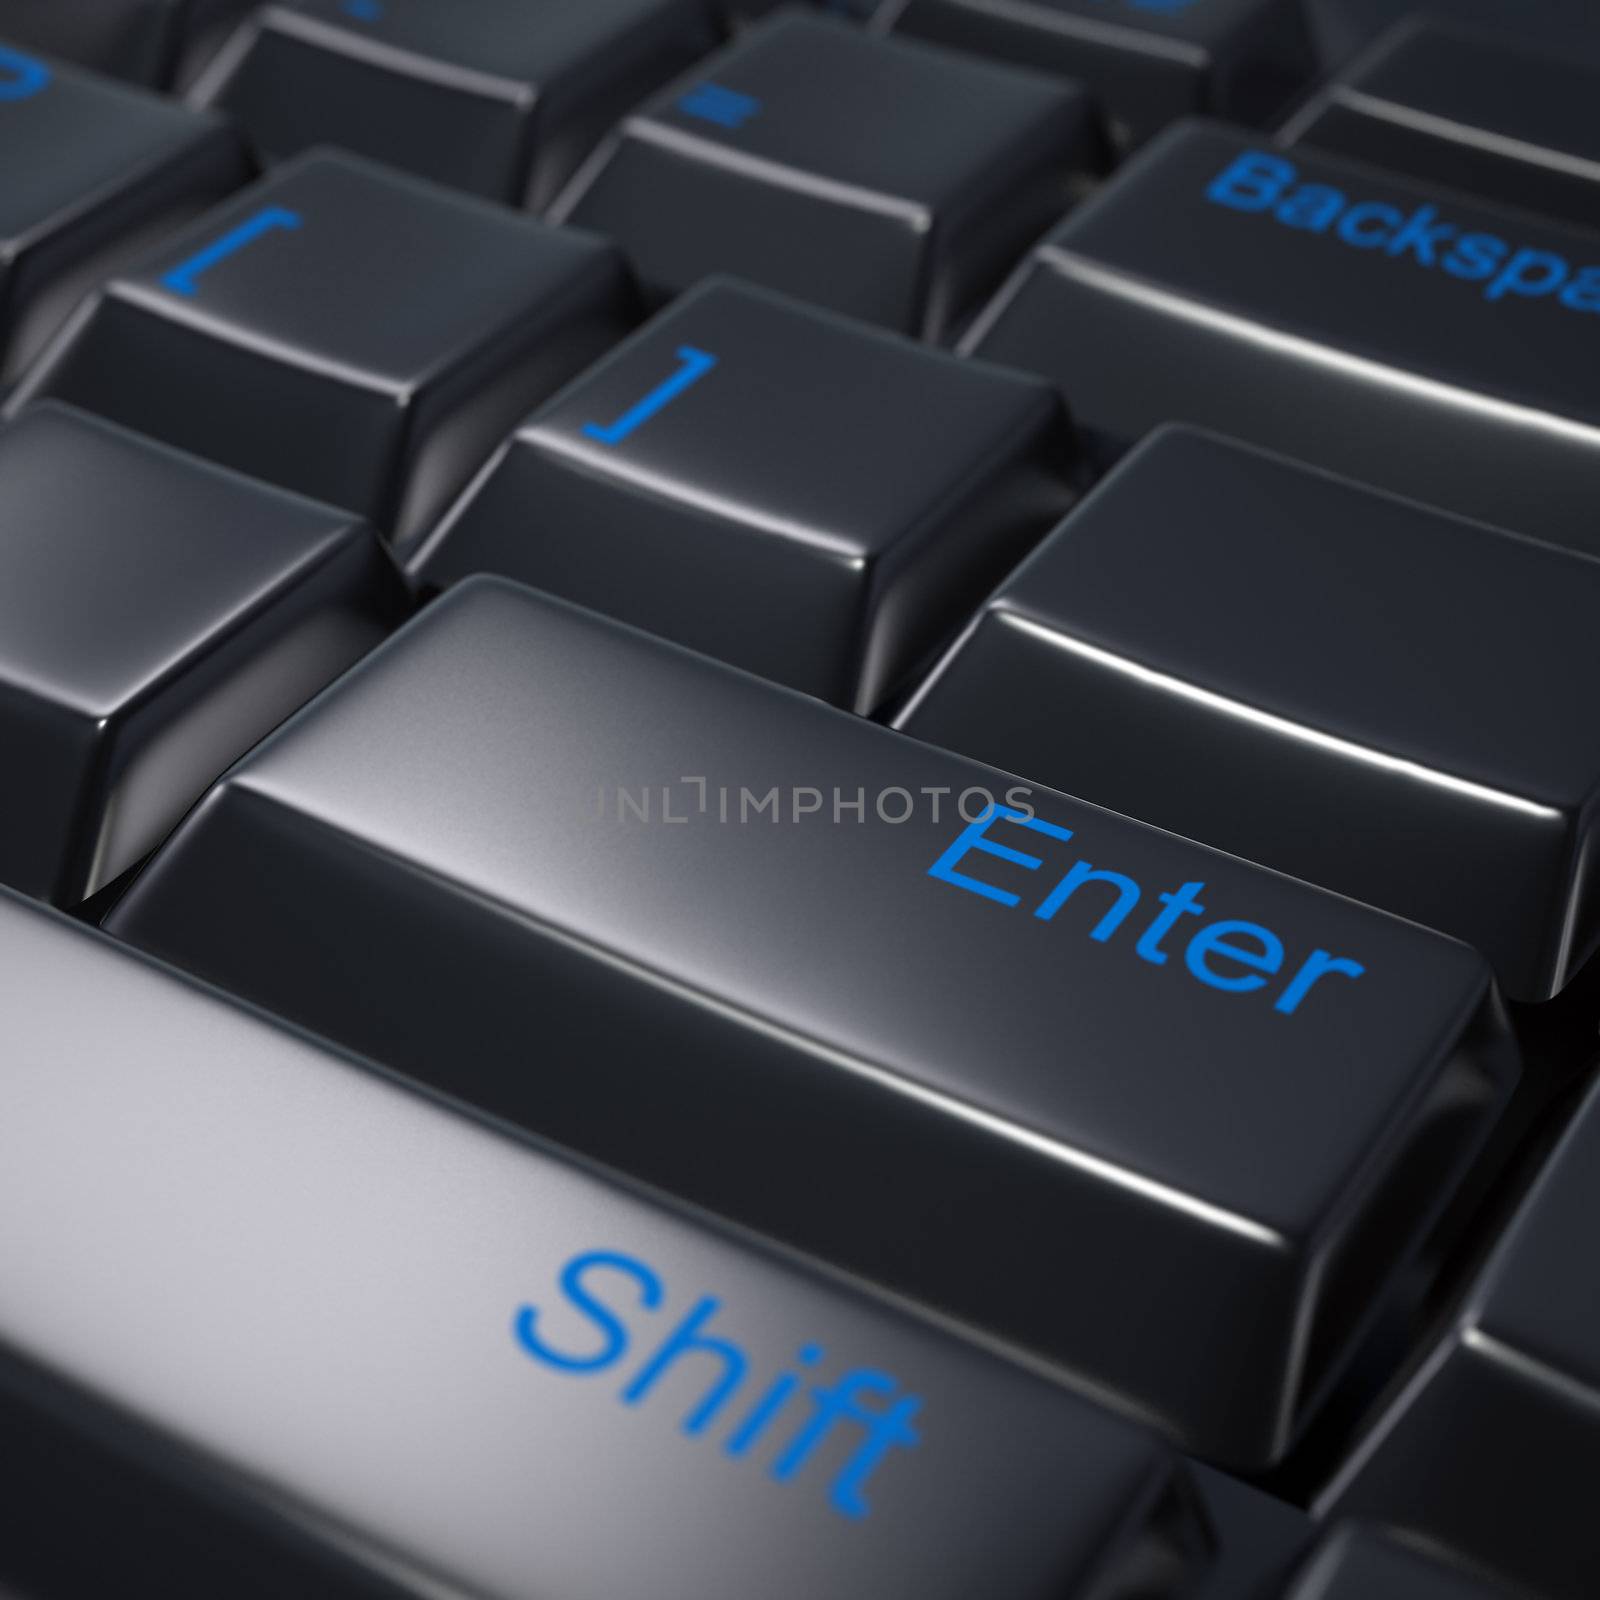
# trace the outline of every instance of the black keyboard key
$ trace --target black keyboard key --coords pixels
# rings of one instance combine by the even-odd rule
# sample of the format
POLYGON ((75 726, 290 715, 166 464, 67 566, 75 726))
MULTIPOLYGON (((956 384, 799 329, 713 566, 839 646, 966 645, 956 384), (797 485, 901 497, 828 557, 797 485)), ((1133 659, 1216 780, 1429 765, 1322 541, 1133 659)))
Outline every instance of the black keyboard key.
POLYGON ((1115 142, 1122 150, 1142 144, 1174 120, 1193 112, 1207 112, 1236 121, 1258 123, 1269 117, 1312 72, 1311 46, 1299 0, 996 0, 888 0, 874 26, 1077 78, 1090 88, 1107 113, 1115 142))
POLYGON ((1422 180, 1477 193, 1494 203, 1531 208, 1591 229, 1600 217, 1600 133, 1593 112, 1600 99, 1600 67, 1518 48, 1492 34, 1414 23, 1397 27, 1303 108, 1283 132, 1282 140, 1406 172, 1422 180))
POLYGON ((321 143, 340 146, 435 181, 507 202, 543 208, 611 124, 663 82, 717 46, 721 35, 706 0, 417 0, 300 0, 267 8, 236 35, 195 86, 192 97, 235 116, 265 159, 278 162, 321 143))
POLYGON ((11 411, 35 396, 55 396, 232 467, 356 512, 392 532, 409 531, 437 513, 522 415, 623 332, 632 307, 623 262, 610 246, 338 153, 317 153, 279 170, 211 213, 108 285, 81 311, 19 387, 11 411))
POLYGON ((1322 1503, 1345 1514, 1371 1516, 1445 1547, 1552 1600, 1589 1600, 1600 1591, 1600 1544, 1593 1538, 1593 1486, 1600 1481, 1600 1276, 1594 1248, 1594 1218, 1600 1210, 1600 1089, 1592 1089, 1443 1337, 1401 1386, 1322 1503))
POLYGON ((1034 1350, 1162 1418, 1198 1450, 1253 1464, 1280 1455, 1386 1281, 1450 1191, 1515 1075, 1480 957, 1435 934, 965 761, 502 579, 461 583, 217 787, 109 919, 113 932, 389 1065, 862 1276, 1034 1350), (542 1061, 528 1028, 559 1046, 542 1061))
POLYGON ((1027 1600, 1177 1592, 1204 1558, 1204 1533, 1180 1467, 1149 1437, 1017 1367, 812 1272, 458 1114, 116 948, 95 933, 0 897, 0 964, 7 990, 7 1067, 0 1090, 0 1365, 24 1358, 218 1467, 244 1491, 302 1508, 299 1521, 380 1570, 438 1578, 403 1588, 519 1600, 880 1600, 892 1593, 934 1600, 1027 1600))
POLYGON ((1414 16, 1497 31, 1507 42, 1600 61, 1600 35, 1592 0, 1489 0, 1347 0, 1306 0, 1310 22, 1323 61, 1330 66, 1339 64, 1402 18, 1414 16))
POLYGON ((1454 1565, 1444 1565, 1436 1554, 1362 1525, 1345 1525, 1329 1534, 1287 1591, 1282 1600, 1517 1600, 1503 1589, 1454 1565))
POLYGON ((626 121, 562 197, 554 214, 619 240, 652 296, 664 301, 711 273, 727 271, 813 302, 935 338, 1000 275, 1064 205, 1070 177, 1093 159, 1088 99, 1073 85, 909 42, 876 38, 840 21, 790 12, 758 25, 626 121))
POLYGON ((1197 122, 1166 133, 1042 243, 966 341, 970 352, 1055 378, 1080 422, 1115 450, 1168 420, 1197 423, 1468 516, 1593 553, 1600 552, 1600 524, 1590 504, 1600 460, 1600 400, 1590 355, 1600 353, 1600 240, 1344 161, 1269 147, 1233 131, 1197 122))
POLYGON ((153 848, 212 780, 259 738, 382 638, 402 614, 404 588, 371 533, 338 513, 179 454, 88 416, 51 405, 34 410, 0 433, 0 733, 9 777, 0 791, 0 880, 33 895, 70 905, 94 892, 153 848))
POLYGON ((191 73, 256 0, 0 0, 0 39, 153 87, 162 87, 191 73))
POLYGON ((1511 996, 1544 1000, 1560 988, 1600 943, 1592 823, 1600 793, 1600 738, 1592 734, 1591 686, 1600 675, 1600 565, 1571 553, 1508 536, 1209 435, 1166 429, 1133 454, 1002 589, 896 724, 916 736, 1451 933, 1487 953, 1511 996))
POLYGON ((1070 435, 1056 394, 1040 380, 978 365, 732 281, 691 292, 532 416, 437 532, 405 564, 421 582, 440 585, 481 570, 509 575, 847 707, 869 711, 930 651, 1069 502, 1070 435))
POLYGON ((11 380, 91 285, 162 231, 173 229, 250 177, 242 146, 220 121, 0 43, 0 230, 0 385, 11 380))

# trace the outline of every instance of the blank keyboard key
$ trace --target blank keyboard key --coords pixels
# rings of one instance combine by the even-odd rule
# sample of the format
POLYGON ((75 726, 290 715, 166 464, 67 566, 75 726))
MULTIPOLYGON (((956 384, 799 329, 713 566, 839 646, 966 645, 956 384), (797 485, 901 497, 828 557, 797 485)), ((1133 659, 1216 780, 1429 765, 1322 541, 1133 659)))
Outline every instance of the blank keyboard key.
POLYGON ((1600 564, 1430 510, 1212 436, 1171 428, 1134 453, 999 592, 896 724, 916 736, 1443 930, 1484 951, 1513 998, 1541 1001, 1560 989, 1600 944, 1595 819, 1600 796, 1600 735, 1594 731, 1592 687, 1600 676, 1600 564))
POLYGON ((197 65, 231 25, 249 10, 254 0, 0 0, 0 39, 152 87, 164 87, 197 65))
POLYGON ((624 247, 651 296, 664 301, 708 275, 722 271, 898 329, 935 338, 989 287, 1064 206, 1070 177, 1094 159, 1088 99, 1073 85, 914 43, 875 38, 840 21, 790 12, 758 25, 626 121, 561 197, 554 214, 613 237, 624 247))
POLYGON ((1040 1355, 1161 1419, 1197 1450, 1249 1464, 1278 1457, 1478 1146, 1516 1072, 1482 959, 1451 940, 939 751, 504 579, 460 583, 217 786, 108 919, 113 932, 386 1065, 1040 1355))
POLYGON ((1116 145, 1124 149, 1141 144, 1174 120, 1191 113, 1207 112, 1241 122, 1258 123, 1269 117, 1312 72, 1311 47, 1299 0, 984 0, 888 0, 874 26, 1081 79, 1107 111, 1116 145))
POLYGON ((1281 1600, 1517 1600, 1499 1587, 1455 1565, 1445 1565, 1434 1553, 1363 1525, 1344 1525, 1328 1535, 1283 1596, 1281 1600))
POLYGON ((1214 124, 1191 123, 1165 133, 1043 242, 965 341, 968 352, 1050 376, 1062 387, 1080 424, 1114 452, 1166 421, 1193 422, 1479 520, 1600 554, 1600 523, 1591 506, 1600 471, 1600 391, 1591 379, 1600 346, 1600 238, 1308 151, 1276 149, 1214 124))
POLYGON ((1184 1469, 1148 1435, 1009 1363, 813 1271, 443 1106, 120 949, 95 933, 0 895, 0 988, 8 1033, 0 1112, 0 1370, 29 1360, 79 1392, 82 1407, 115 1407, 158 1440, 268 1509, 287 1501, 300 1528, 396 1580, 396 1590, 512 1600, 878 1600, 903 1593, 924 1600, 1075 1600, 1183 1594, 1206 1558, 1206 1534, 1184 1469))
POLYGON ((212 780, 246 749, 382 638, 403 613, 404 587, 370 532, 339 513, 186 457, 65 407, 37 407, 0 434, 0 729, 8 775, 0 794, 0 882, 67 906, 112 880, 155 846, 212 780))
POLYGON ((1589 1600, 1600 1591, 1600 1544, 1593 1536, 1593 1491, 1600 1478, 1600 1276, 1594 1246, 1594 1220, 1600 1209, 1600 1088, 1593 1088, 1526 1197, 1445 1334, 1399 1387, 1321 1503, 1342 1515, 1369 1516, 1444 1547, 1551 1600, 1589 1600))
POLYGON ((1495 203, 1537 210, 1591 228, 1600 216, 1600 133, 1593 112, 1600 99, 1600 67, 1520 48, 1491 34, 1415 22, 1397 27, 1301 109, 1280 137, 1283 141, 1405 172, 1422 180, 1478 194, 1495 203))
POLYGON ((198 103, 218 106, 238 120, 266 160, 281 161, 318 144, 337 145, 435 181, 510 203, 543 207, 610 126, 660 84, 715 48, 721 37, 708 0, 425 0, 299 0, 263 8, 213 62, 191 92, 198 103))
POLYGON ((170 231, 248 180, 251 174, 240 142, 218 119, 183 111, 169 103, 0 43, 0 214, 0 385, 11 380, 93 284, 163 231, 170 231))
POLYGON ((442 509, 520 417, 625 330, 633 306, 624 264, 610 246, 338 153, 316 153, 268 176, 106 285, 75 317, 19 387, 11 412, 36 395, 61 398, 205 457, 358 513, 390 532, 408 531, 442 509))
POLYGON ((1600 64, 1600 36, 1596 30, 1593 0, 1519 0, 1512 6, 1504 0, 1406 0, 1397 6, 1396 0, 1306 0, 1308 15, 1322 60, 1334 67, 1371 42, 1400 19, 1413 15, 1447 23, 1494 30, 1512 46, 1527 46, 1571 57, 1584 56, 1600 64))
POLYGON ((419 581, 439 585, 482 570, 517 578, 842 705, 869 711, 966 613, 1069 502, 1070 433, 1054 391, 1040 380, 980 366, 732 281, 694 290, 532 416, 434 536, 405 563, 419 581))

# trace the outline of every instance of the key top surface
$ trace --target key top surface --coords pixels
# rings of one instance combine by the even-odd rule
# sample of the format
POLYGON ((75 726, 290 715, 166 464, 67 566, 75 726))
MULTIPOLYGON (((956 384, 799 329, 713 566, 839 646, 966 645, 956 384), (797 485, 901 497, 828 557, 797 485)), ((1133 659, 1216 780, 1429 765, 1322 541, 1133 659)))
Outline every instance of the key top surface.
POLYGON ((609 125, 661 83, 715 48, 721 35, 704 0, 450 0, 302 0, 299 4, 268 6, 216 59, 192 91, 197 102, 222 108, 239 121, 265 159, 280 161, 316 145, 335 144, 429 179, 511 203, 544 207, 609 125))
POLYGON ((383 651, 235 770, 109 919, 112 930, 310 1027, 702 1204, 1041 1351, 1161 1415, 1205 1452, 1257 1461, 1273 1455, 1427 1212, 1443 1199, 1515 1070, 1497 1042, 1484 966, 1466 947, 940 752, 501 579, 459 584, 383 651), (529 1065, 529 1017, 562 1047, 549 1071, 529 1065), (1078 854, 1124 878, 1061 888, 1078 854), (1249 971, 1248 928, 1283 951, 1249 971), (1039 1278, 1038 1228, 1048 1226, 1052 1269, 1039 1278))
POLYGON ((1143 143, 1175 119, 1202 110, 1242 122, 1258 122, 1276 110, 1311 70, 1309 39, 1298 0, 1020 0, 888 0, 873 26, 1080 79, 1109 113, 1116 145, 1123 150, 1143 143))
POLYGON ((1591 735, 1590 699, 1600 660, 1591 620, 1600 608, 1600 563, 1461 521, 1208 434, 1168 428, 1139 448, 998 592, 896 723, 916 736, 1449 932, 1484 951, 1514 998, 1547 999, 1585 962, 1596 944, 1589 832, 1600 775, 1600 740, 1591 735))
POLYGON ((1588 352, 1600 345, 1600 246, 1595 237, 1303 150, 1280 151, 1215 125, 1196 122, 1168 131, 1043 242, 963 343, 971 354, 1050 375, 1061 385, 1078 420, 1115 450, 1168 420, 1200 424, 1460 514, 1600 554, 1592 496, 1600 475, 1600 411, 1588 352))
POLYGON ((559 200, 553 214, 617 239, 651 294, 664 301, 709 274, 726 271, 831 308, 934 338, 991 284, 1062 207, 1071 175, 1091 163, 1093 138, 1086 98, 1075 86, 912 42, 876 38, 834 19, 787 12, 753 28, 627 120, 559 200))
POLYGON ((1282 1600, 1517 1600, 1504 1589, 1454 1567, 1444 1565, 1429 1554, 1368 1526, 1348 1525, 1331 1532, 1284 1595, 1282 1600))
POLYGON ((1590 0, 1520 0, 1513 6, 1502 0, 1408 0, 1397 6, 1394 0, 1307 0, 1309 17, 1324 63, 1335 67, 1405 16, 1422 16, 1442 22, 1495 30, 1510 42, 1600 61, 1600 39, 1596 33, 1595 14, 1590 0))
POLYGON ((226 765, 378 641, 403 613, 404 589, 370 532, 342 514, 184 456, 80 413, 52 405, 35 409, 0 433, 0 715, 10 777, 0 793, 0 881, 64 905, 85 898, 148 853, 226 765))
POLYGON ((1423 181, 1468 190, 1498 204, 1525 207, 1592 229, 1600 215, 1600 135, 1592 113, 1600 95, 1600 65, 1518 48, 1493 34, 1415 22, 1394 28, 1294 116, 1282 140, 1412 174, 1423 181))
POLYGON ((1600 1203, 1600 1088, 1591 1090, 1447 1331, 1369 1430, 1322 1503, 1342 1515, 1372 1516, 1441 1545, 1556 1600, 1581 1600, 1600 1588, 1600 1549, 1592 1535, 1592 1488, 1600 1478, 1600 1280, 1593 1247, 1594 1218, 1600 1203))
POLYGON ((442 526, 404 564, 417 579, 437 584, 485 570, 516 578, 837 703, 869 711, 1069 502, 1070 437, 1055 393, 1041 381, 978 365, 732 281, 717 281, 683 298, 531 417, 442 526))
POLYGON ((408 530, 442 507, 521 415, 621 332, 631 305, 624 267, 609 246, 344 155, 316 152, 262 180, 112 281, 69 325, 21 385, 8 411, 39 395, 60 398, 227 465, 360 513, 387 530, 408 530))
POLYGON ((7 155, 0 167, 0 382, 12 380, 92 283, 125 260, 154 232, 175 227, 246 181, 249 171, 238 139, 216 119, 185 112, 169 103, 0 43, 0 138, 7 155))
POLYGON ((1203 1541, 1172 1459, 1143 1434, 1023 1371, 833 1283, 466 1118, 9 897, 0 901, 0 971, 10 1034, 0 1096, 0 1335, 7 1347, 295 1506, 314 1529, 337 1528, 354 1553, 476 1595, 544 1600, 720 1600, 993 1595, 1003 1600, 1128 1594, 1145 1560, 1166 1558, 1177 1581, 1203 1541))

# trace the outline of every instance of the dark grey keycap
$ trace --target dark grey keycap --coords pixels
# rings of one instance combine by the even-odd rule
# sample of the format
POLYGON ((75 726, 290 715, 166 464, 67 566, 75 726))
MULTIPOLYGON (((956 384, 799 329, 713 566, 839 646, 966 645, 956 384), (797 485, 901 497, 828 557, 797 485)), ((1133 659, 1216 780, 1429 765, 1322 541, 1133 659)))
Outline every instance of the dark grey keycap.
POLYGON ((312 153, 260 181, 110 282, 78 313, 19 387, 11 413, 35 396, 56 396, 224 464, 357 512, 389 531, 406 532, 437 514, 516 421, 623 331, 632 308, 625 267, 611 247, 339 153, 312 153))
POLYGON ((873 26, 1081 79, 1106 111, 1115 143, 1121 150, 1142 144, 1176 118, 1205 111, 1249 124, 1264 121, 1313 72, 1311 47, 1300 0, 986 0, 887 0, 873 26))
POLYGON ((1462 514, 1582 550, 1600 552, 1593 498, 1600 475, 1600 394, 1591 378, 1600 345, 1600 238, 1304 150, 1284 151, 1199 121, 1165 133, 1040 245, 965 342, 969 352, 1055 378, 1080 422, 1113 451, 1168 420, 1200 424, 1462 514))
POLYGON ((183 78, 215 47, 230 25, 249 10, 254 0, 0 0, 0 39, 27 49, 36 49, 115 76, 158 88, 183 78))
POLYGON ((820 1257, 1034 1350, 1162 1419, 1198 1450, 1249 1463, 1280 1454, 1390 1275, 1453 1186, 1514 1076, 1481 958, 1450 940, 952 756, 502 579, 460 584, 217 787, 109 919, 113 931, 378 1060, 820 1257))
POLYGON ((217 119, 186 112, 158 99, 0 43, 0 300, 0 384, 11 380, 92 284, 137 253, 153 236, 172 229, 247 180, 251 173, 237 138, 217 119))
POLYGON ((1369 1527, 1348 1524, 1329 1534, 1284 1595, 1283 1600, 1516 1600, 1503 1589, 1454 1565, 1444 1565, 1437 1556, 1369 1527))
POLYGON ((1073 85, 916 43, 872 37, 838 20, 786 11, 756 26, 627 120, 579 175, 552 214, 618 239, 652 295, 663 301, 710 274, 726 271, 835 309, 934 338, 982 294, 1064 205, 1071 176, 1093 161, 1093 140, 1087 97, 1073 85))
POLYGON ((208 784, 240 754, 374 644, 402 615, 404 588, 371 533, 342 514, 179 454, 68 408, 38 407, 0 433, 0 730, 8 779, 0 789, 0 881, 60 904, 73 904, 110 881, 154 847, 208 784))
POLYGON ((1600 677, 1600 563, 1387 496, 1214 436, 1171 428, 1138 449, 999 591, 896 723, 919 737, 1444 930, 1483 950, 1513 997, 1542 1000, 1560 989, 1600 943, 1592 830, 1600 788, 1600 735, 1593 731, 1593 686, 1600 677))
POLYGON ((981 366, 736 282, 717 281, 683 298, 531 417, 441 527, 405 564, 419 580, 438 585, 483 570, 517 578, 839 704, 869 711, 932 649, 1069 502, 1070 433, 1054 391, 1040 380, 981 366))
POLYGON ((488 1600, 879 1600, 892 1593, 947 1600, 1175 1594, 1204 1556, 1204 1533, 1179 1466, 1146 1435, 1021 1369, 838 1283, 459 1114, 122 951, 89 930, 0 898, 0 972, 8 1034, 0 1097, 0 1349, 33 1361, 301 1513, 359 1558, 413 1578, 406 1592, 470 1593, 488 1600), (1134 1586, 1150 1561, 1170 1566, 1170 1590, 1134 1586))
POLYGON ((709 0, 434 0, 298 0, 265 7, 214 60, 191 92, 198 104, 217 105, 239 120, 264 158, 277 162, 320 144, 338 145, 438 182, 515 204, 544 207, 609 126, 656 87, 716 47, 720 37, 709 0))
POLYGON ((1600 132, 1593 113, 1600 102, 1600 66, 1520 48, 1493 34, 1416 21, 1395 27, 1302 109, 1283 132, 1283 141, 1369 162, 1480 195, 1494 203, 1531 208, 1591 229, 1600 221, 1600 132))
POLYGON ((1600 1088, 1593 1088, 1446 1333, 1400 1387, 1322 1503, 1341 1514, 1369 1516, 1428 1539, 1553 1600, 1590 1600, 1600 1589, 1600 1544, 1594 1537, 1593 1490, 1600 1477, 1600 1278, 1594 1246, 1594 1220, 1600 1208, 1600 1088))
POLYGON ((1405 16, 1424 16, 1444 22, 1492 29, 1509 41, 1568 55, 1581 55, 1600 61, 1600 40, 1593 0, 1420 0, 1306 0, 1310 20, 1324 63, 1336 66, 1405 16))

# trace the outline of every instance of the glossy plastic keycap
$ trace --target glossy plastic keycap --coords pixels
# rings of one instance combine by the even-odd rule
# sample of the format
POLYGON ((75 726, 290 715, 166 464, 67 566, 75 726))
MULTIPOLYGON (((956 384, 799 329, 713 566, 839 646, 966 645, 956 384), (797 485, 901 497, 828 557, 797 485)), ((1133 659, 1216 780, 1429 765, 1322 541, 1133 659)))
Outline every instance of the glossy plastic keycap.
POLYGON ((219 107, 239 121, 264 159, 280 162, 316 145, 336 145, 434 181, 513 204, 543 207, 608 128, 656 87, 714 49, 721 37, 708 0, 439 0, 297 0, 263 7, 211 64, 191 93, 195 102, 219 107))
POLYGON ((1357 1524, 1342 1525, 1327 1535, 1284 1594, 1281 1600, 1520 1600, 1515 1596, 1478 1574, 1442 1560, 1436 1552, 1384 1533, 1381 1529, 1357 1524))
POLYGON ((303 1531, 393 1579, 404 1594, 469 1594, 489 1600, 817 1600, 878 1600, 898 1592, 934 1600, 1179 1596, 1206 1557, 1205 1532, 1179 1463, 1146 1434, 997 1357, 799 1265, 489 1127, 120 949, 99 935, 0 894, 0 989, 8 1036, 0 1092, 0 1372, 26 1359, 78 1390, 83 1407, 110 1406, 269 1511, 286 1503, 303 1531))
POLYGON ((318 151, 276 171, 115 277, 82 308, 20 385, 11 413, 35 396, 60 398, 228 466, 354 511, 391 533, 410 531, 441 509, 522 415, 624 331, 633 307, 623 261, 609 245, 340 153, 318 151))
POLYGON ((760 23, 626 120, 560 198, 552 214, 607 235, 621 243, 651 295, 662 302, 711 274, 724 272, 903 331, 937 337, 992 284, 1066 204, 1069 180, 1097 159, 1086 95, 1071 84, 915 42, 878 38, 834 19, 789 10, 760 23))
POLYGON ((423 583, 440 584, 483 571, 509 575, 847 707, 870 711, 971 608, 1070 502, 1071 436, 1056 394, 1044 381, 966 361, 729 279, 689 293, 534 414, 406 568, 423 583))
POLYGON ((27 49, 36 49, 95 70, 152 87, 166 87, 193 72, 237 20, 248 12, 254 0, 0 0, 0 39, 27 49))
POLYGON ((459 584, 217 786, 107 921, 113 932, 379 1061, 1037 1353, 1154 1415, 1201 1452, 1252 1464, 1279 1456, 1481 1141, 1516 1073, 1483 961, 1456 942, 951 755, 518 585, 481 577, 459 584))
POLYGON ((1421 1358, 1378 1417, 1369 1420, 1344 1469, 1320 1502, 1329 1512, 1373 1518, 1437 1544, 1550 1600, 1586 1600, 1600 1590, 1600 1544, 1593 1532, 1592 1489, 1600 1477, 1600 1276, 1594 1248, 1594 1219, 1600 1208, 1600 1087, 1592 1087, 1443 1336, 1421 1358))
POLYGON ((1482 195, 1491 202, 1539 211, 1580 227, 1593 227, 1600 214, 1600 134, 1593 113, 1600 100, 1600 64, 1522 47, 1488 31, 1462 30, 1414 18, 1389 31, 1300 110, 1282 132, 1281 140, 1411 174, 1422 180, 1482 195))
POLYGON ((1089 89, 1108 118, 1115 144, 1123 150, 1142 144, 1176 118, 1202 111, 1243 123, 1262 123, 1312 74, 1311 47, 1300 0, 887 0, 872 20, 875 27, 1077 78, 1089 89))
POLYGON ((1080 424, 1113 452, 1169 420, 1202 425, 1457 513, 1588 552, 1600 554, 1600 524, 1590 502, 1600 471, 1600 392, 1591 380, 1600 344, 1600 237, 1305 149, 1284 150, 1231 128, 1195 121, 1161 135, 1043 242, 963 344, 973 354, 1050 376, 1062 387, 1080 424))
POLYGON ((0 296, 0 385, 13 380, 92 284, 124 263, 161 231, 171 231, 249 179, 251 171, 238 138, 217 118, 189 113, 157 97, 69 68, 50 58, 20 51, 0 41, 0 296))
POLYGON ((916 736, 1446 931, 1486 952, 1513 998, 1548 999, 1585 963, 1597 945, 1594 818, 1600 795, 1600 740, 1592 719, 1593 686, 1600 677, 1600 562, 1462 521, 1209 434, 1167 428, 1134 452, 999 591, 896 723, 916 736))
POLYGON ((6 752, 7 781, 0 788, 0 882, 66 906, 89 896, 152 849, 213 779, 252 744, 381 639, 404 613, 404 588, 371 532, 345 515, 188 457, 80 413, 51 405, 34 409, 0 433, 0 737, 6 752))

